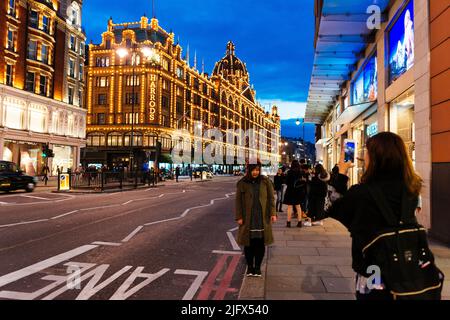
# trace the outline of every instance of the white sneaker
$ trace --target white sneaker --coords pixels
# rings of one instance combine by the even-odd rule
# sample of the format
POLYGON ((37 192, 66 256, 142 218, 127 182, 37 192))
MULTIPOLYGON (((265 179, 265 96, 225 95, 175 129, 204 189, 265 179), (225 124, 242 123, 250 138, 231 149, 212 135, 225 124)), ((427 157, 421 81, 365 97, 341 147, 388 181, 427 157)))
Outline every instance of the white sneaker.
POLYGON ((316 222, 312 222, 312 226, 323 226, 323 221, 314 221, 316 222))
POLYGON ((303 226, 306 227, 312 227, 312 225, 311 221, 307 220, 303 222, 303 226))

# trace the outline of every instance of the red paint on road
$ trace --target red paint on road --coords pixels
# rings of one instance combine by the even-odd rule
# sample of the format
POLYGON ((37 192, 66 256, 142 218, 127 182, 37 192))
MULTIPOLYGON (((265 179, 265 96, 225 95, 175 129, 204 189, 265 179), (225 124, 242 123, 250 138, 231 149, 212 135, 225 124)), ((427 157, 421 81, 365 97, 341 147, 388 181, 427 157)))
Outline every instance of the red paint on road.
POLYGON ((238 289, 230 288, 231 281, 239 263, 241 256, 233 255, 222 255, 211 272, 203 285, 201 290, 197 297, 197 300, 208 300, 212 292, 215 291, 215 294, 213 300, 223 300, 228 292, 238 292, 238 289), (215 285, 216 280, 224 268, 227 261, 230 257, 232 257, 231 261, 225 272, 224 276, 219 285, 215 285))
POLYGON ((241 256, 237 256, 235 255, 232 260, 223 278, 218 290, 216 290, 216 293, 213 300, 223 300, 229 288, 234 274, 238 265, 241 256))

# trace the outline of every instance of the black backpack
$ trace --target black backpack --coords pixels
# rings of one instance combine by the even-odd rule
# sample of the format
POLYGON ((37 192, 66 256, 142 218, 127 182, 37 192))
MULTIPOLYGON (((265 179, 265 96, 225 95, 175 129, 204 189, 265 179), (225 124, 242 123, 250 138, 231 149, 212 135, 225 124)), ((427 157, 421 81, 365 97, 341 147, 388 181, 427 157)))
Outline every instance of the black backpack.
POLYGON ((387 224, 386 228, 377 233, 376 237, 363 248, 363 257, 367 266, 373 265, 380 267, 381 278, 386 287, 396 300, 440 300, 444 280, 444 276, 434 263, 434 257, 428 245, 426 229, 417 222, 415 216, 408 217, 407 202, 407 195, 405 190, 402 199, 402 209, 400 222, 388 204, 382 192, 374 186, 368 186, 370 192, 387 224))

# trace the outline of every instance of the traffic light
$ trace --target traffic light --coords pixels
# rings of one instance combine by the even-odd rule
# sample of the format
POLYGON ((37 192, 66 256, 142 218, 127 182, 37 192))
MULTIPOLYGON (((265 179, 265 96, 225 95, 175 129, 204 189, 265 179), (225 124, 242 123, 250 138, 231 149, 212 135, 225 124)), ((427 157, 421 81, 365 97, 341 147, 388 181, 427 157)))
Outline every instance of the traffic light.
POLYGON ((48 144, 44 144, 43 146, 42 144, 42 157, 45 158, 52 158, 54 157, 54 153, 52 149, 50 149, 48 144))

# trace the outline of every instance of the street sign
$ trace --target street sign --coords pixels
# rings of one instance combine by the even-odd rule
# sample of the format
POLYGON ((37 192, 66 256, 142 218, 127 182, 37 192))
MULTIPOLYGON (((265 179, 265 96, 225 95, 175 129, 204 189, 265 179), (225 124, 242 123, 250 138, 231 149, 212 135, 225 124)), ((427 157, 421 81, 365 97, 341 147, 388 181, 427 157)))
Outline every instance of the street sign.
POLYGON ((59 179, 59 190, 62 191, 68 191, 70 190, 70 186, 69 182, 70 176, 69 174, 60 174, 59 179))

